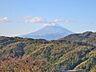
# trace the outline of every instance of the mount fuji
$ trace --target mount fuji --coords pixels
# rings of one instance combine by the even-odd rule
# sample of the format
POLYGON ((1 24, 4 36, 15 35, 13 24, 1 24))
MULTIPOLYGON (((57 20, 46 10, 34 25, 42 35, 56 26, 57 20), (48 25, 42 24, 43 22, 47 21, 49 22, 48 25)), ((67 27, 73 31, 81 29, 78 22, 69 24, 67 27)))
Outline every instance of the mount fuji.
POLYGON ((73 32, 70 31, 60 26, 56 25, 51 26, 50 24, 50 26, 46 26, 39 30, 35 32, 34 32, 24 35, 23 35, 19 37, 28 38, 41 39, 52 40, 56 40, 66 36, 73 33, 73 32))

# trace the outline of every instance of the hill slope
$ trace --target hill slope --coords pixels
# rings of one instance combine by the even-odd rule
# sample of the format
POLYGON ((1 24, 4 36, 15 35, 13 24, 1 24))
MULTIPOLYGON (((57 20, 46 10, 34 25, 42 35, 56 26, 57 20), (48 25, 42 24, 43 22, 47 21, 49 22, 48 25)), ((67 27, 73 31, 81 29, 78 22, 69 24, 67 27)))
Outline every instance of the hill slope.
POLYGON ((49 41, 42 39, 21 38, 17 37, 13 38, 9 37, 0 37, 0 71, 3 72, 8 72, 6 71, 12 72, 10 71, 17 72, 57 72, 69 70, 85 70, 87 72, 95 72, 96 70, 96 44, 96 33, 88 32, 84 32, 86 33, 78 34, 73 34, 59 40, 55 40, 49 41))

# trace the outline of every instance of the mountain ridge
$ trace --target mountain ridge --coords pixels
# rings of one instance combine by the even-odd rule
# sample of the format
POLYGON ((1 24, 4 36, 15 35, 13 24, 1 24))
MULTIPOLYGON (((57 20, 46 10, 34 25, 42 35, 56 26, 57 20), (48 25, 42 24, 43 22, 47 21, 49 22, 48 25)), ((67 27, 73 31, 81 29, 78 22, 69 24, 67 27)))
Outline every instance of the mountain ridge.
POLYGON ((54 40, 48 41, 44 39, 35 39, 29 38, 11 37, 3 37, 5 36, 0 37, 0 71, 3 72, 11 71, 18 72, 63 72, 61 71, 66 72, 66 71, 73 72, 71 71, 80 72, 96 72, 95 67, 96 69, 96 33, 94 32, 86 32, 84 33, 76 34, 72 34, 67 36, 63 38, 58 40, 54 40))

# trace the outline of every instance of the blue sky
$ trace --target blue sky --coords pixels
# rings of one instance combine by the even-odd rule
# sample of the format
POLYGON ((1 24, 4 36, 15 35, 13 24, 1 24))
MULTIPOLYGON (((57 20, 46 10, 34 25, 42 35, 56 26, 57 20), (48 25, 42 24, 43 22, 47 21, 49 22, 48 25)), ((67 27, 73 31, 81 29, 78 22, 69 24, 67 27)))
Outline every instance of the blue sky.
POLYGON ((48 21, 46 22, 57 20, 57 24, 60 24, 61 26, 66 28, 74 32, 78 32, 91 31, 96 31, 96 0, 0 0, 0 35, 5 35, 10 36, 26 34, 32 32, 41 28, 44 26, 45 21, 48 21), (34 17, 37 21, 38 22, 34 22, 34 17), (39 23, 40 21, 44 21, 44 23, 39 23))

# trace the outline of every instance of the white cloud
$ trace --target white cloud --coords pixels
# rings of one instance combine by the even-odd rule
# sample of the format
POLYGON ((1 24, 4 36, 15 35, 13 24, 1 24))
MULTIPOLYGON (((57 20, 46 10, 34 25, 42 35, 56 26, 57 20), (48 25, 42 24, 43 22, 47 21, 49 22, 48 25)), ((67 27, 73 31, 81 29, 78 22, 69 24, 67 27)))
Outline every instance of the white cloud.
POLYGON ((62 22, 64 20, 57 19, 53 19, 55 20, 51 20, 50 22, 62 22))
POLYGON ((67 20, 64 19, 60 19, 48 20, 44 19, 46 18, 35 16, 28 16, 24 17, 24 19, 26 23, 37 24, 41 24, 45 26, 54 26, 60 24, 58 23, 68 24, 72 21, 70 20, 65 19, 67 20))
POLYGON ((25 22, 28 23, 43 23, 44 21, 44 19, 42 17, 34 16, 35 17, 31 16, 27 16, 25 17, 24 18, 25 22))
POLYGON ((49 22, 57 23, 61 22, 62 23, 67 23, 65 24, 70 23, 70 21, 70 20, 65 19, 67 20, 61 19, 55 19, 49 22))
POLYGON ((46 26, 55 26, 59 24, 54 23, 47 23, 43 25, 46 26))
POLYGON ((8 17, 0 17, 0 24, 4 23, 8 23, 9 21, 8 17))

